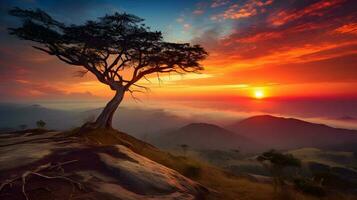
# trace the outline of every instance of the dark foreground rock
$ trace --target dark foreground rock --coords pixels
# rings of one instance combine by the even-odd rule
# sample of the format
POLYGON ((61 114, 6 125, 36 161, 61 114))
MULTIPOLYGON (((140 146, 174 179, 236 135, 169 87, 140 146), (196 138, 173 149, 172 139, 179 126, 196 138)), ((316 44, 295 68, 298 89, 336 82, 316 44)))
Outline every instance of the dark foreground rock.
POLYGON ((0 199, 115 199, 203 199, 207 191, 204 187, 173 170, 136 153, 124 145, 95 145, 88 142, 83 138, 73 137, 63 137, 63 134, 56 132, 49 132, 40 134, 25 133, 21 134, 1 134, 0 139, 0 178, 1 186, 0 199))

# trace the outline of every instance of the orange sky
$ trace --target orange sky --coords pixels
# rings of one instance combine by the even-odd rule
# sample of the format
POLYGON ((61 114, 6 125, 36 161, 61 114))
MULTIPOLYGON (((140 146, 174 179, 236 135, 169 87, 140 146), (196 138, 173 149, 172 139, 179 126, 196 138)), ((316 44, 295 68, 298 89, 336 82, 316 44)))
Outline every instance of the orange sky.
MULTIPOLYGON (((355 99, 357 95, 357 5, 352 0, 310 1, 289 1, 265 0, 225 1, 215 0, 210 2, 204 1, 195 1, 172 18, 169 24, 162 23, 165 38, 172 41, 187 41, 203 45, 209 51, 209 58, 202 63, 206 70, 199 74, 189 74, 184 76, 174 75, 160 77, 164 80, 159 84, 154 75, 151 79, 152 84, 142 80, 142 84, 151 87, 151 91, 142 98, 157 99, 185 99, 232 97, 254 97, 255 92, 259 91, 263 93, 264 98, 297 97, 339 97, 355 99), (171 29, 180 30, 172 33, 171 29)), ((110 98, 113 92, 108 87, 101 84, 90 74, 83 78, 74 77, 73 74, 79 69, 62 63, 56 59, 32 49, 28 43, 11 38, 12 42, 0 47, 1 82, 0 87, 2 94, 0 98, 4 100, 63 99, 93 99, 110 98)), ((147 21, 148 25, 155 24, 155 21, 147 21)), ((1 28, 3 38, 4 32, 1 28)))

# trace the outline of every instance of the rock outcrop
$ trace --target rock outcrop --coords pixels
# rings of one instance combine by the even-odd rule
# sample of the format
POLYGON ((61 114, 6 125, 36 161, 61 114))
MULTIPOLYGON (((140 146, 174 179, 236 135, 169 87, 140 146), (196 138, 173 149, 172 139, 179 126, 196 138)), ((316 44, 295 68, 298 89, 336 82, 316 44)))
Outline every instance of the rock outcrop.
POLYGON ((30 133, 22 134, 1 134, 0 139, 0 179, 1 185, 0 199, 27 199, 52 199, 127 199, 202 199, 207 191, 204 187, 173 170, 136 153, 126 146, 120 145, 93 145, 82 138, 74 137, 65 137, 59 132, 47 132, 39 134, 30 133))

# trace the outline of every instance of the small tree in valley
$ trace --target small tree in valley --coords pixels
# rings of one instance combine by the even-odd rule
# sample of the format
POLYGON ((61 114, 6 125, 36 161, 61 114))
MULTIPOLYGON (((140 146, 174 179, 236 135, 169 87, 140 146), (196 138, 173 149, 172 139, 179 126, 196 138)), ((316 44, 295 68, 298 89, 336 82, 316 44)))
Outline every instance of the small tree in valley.
POLYGON ((285 183, 284 181, 286 177, 284 173, 284 170, 289 167, 298 168, 302 167, 301 166, 301 161, 290 154, 283 154, 275 150, 272 150, 265 152, 258 156, 257 159, 265 168, 269 170, 273 178, 274 188, 275 193, 279 187, 281 188, 285 183))
POLYGON ((46 122, 42 121, 44 120, 40 120, 36 122, 37 127, 41 129, 42 129, 46 126, 46 122))

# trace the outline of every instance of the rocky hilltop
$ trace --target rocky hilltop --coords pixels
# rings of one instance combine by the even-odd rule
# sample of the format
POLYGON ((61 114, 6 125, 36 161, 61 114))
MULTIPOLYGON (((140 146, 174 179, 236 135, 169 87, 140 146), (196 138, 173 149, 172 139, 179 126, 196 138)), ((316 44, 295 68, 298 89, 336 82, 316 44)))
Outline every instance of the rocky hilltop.
MULTIPOLYGON (((104 145, 102 141, 93 142, 93 135, 82 137, 72 137, 59 132, 50 132, 35 130, 30 130, 8 134, 0 134, 0 176, 1 188, 0 199, 124 199, 128 200, 133 199, 202 199, 207 192, 206 188, 173 170, 149 159, 137 153, 138 145, 141 141, 135 141, 128 135, 126 141, 121 136, 121 141, 114 145, 104 145)), ((146 143, 145 148, 149 151, 160 151, 146 143)))

